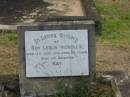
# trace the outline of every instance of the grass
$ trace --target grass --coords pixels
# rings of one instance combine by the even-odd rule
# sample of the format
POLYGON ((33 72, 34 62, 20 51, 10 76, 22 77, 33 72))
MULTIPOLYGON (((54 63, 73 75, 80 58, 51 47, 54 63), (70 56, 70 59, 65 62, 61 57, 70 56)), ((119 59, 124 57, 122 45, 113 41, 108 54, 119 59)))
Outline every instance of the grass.
POLYGON ((101 35, 98 35, 97 38, 97 42, 100 43, 104 43, 120 45, 130 45, 130 1, 128 0, 95 0, 95 1, 97 8, 98 11, 101 16, 102 26, 102 30, 101 35))
POLYGON ((16 45, 17 37, 17 35, 15 31, 11 31, 13 32, 0 32, 0 43, 1 47, 3 45, 16 45))
MULTIPOLYGON (((78 88, 79 89, 75 89, 77 90, 75 94, 75 96, 73 93, 73 95, 66 93, 68 92, 64 93, 63 94, 64 90, 62 93, 54 95, 48 96, 44 96, 47 97, 114 97, 113 94, 114 96, 113 90, 112 92, 111 86, 108 82, 104 82, 101 78, 98 78, 97 82, 96 80, 96 86, 94 87, 96 87, 93 91, 89 91, 89 93, 83 90, 78 88)), ((5 90, 8 94, 9 95, 5 97, 20 97, 19 93, 17 92, 19 91, 15 91, 17 90, 13 88, 13 90, 11 90, 7 88, 5 88, 5 90)), ((15 83, 11 81, 8 82, 11 82, 11 85, 14 85, 15 83)), ((35 96, 38 97, 42 97, 40 96, 35 96)), ((29 93, 28 96, 29 97, 30 97, 29 93)))
POLYGON ((72 95, 69 94, 71 93, 64 92, 66 93, 62 92, 61 94, 53 96, 51 97, 113 97, 113 93, 110 85, 106 83, 100 82, 102 79, 99 79, 101 80, 96 82, 96 86, 95 89, 88 89, 90 88, 86 89, 86 88, 83 83, 83 85, 79 85, 76 89, 75 93, 72 95))
MULTIPOLYGON (((104 43, 120 45, 130 45, 130 1, 128 0, 95 0, 96 5, 99 12, 101 16, 102 26, 102 30, 101 35, 97 35, 97 43, 104 43)), ((17 36, 16 32, 12 32, 14 31, 6 33, 4 32, 0 32, 0 46, 2 49, 1 51, 3 52, 3 49, 5 47, 6 48, 10 47, 11 44, 12 46, 16 45, 17 36), (2 46, 5 46, 3 48, 2 47, 2 46)), ((12 57, 16 56, 15 53, 13 56, 12 53, 8 56, 10 57, 5 60, 4 59, 6 58, 1 58, 0 61, 1 61, 0 66, 0 74, 6 74, 11 71, 14 73, 16 72, 14 68, 16 68, 15 65, 15 58, 12 59, 12 57), (4 65, 5 64, 7 65, 4 65)), ((100 95, 102 96, 98 96, 99 97, 111 97, 111 93, 109 92, 105 92, 101 90, 99 91, 104 94, 100 95)), ((92 94, 90 93, 89 97, 98 97, 96 96, 94 96, 100 92, 98 91, 92 93, 92 94)), ((79 97, 81 96, 83 97, 84 93, 83 92, 85 91, 80 91, 79 97)), ((68 97, 63 94, 57 97, 68 97)), ((101 88, 100 84, 98 89, 97 87, 97 90, 101 89, 101 88)), ((5 52, 10 52, 8 48, 5 52)), ((13 51, 15 51, 14 49, 13 51)), ((8 53, 6 54, 8 55, 8 53)), ((106 91, 108 91, 107 89, 106 91)))
POLYGON ((16 58, 17 48, 16 50, 17 46, 16 43, 17 39, 17 35, 16 32, 0 32, 0 74, 6 75, 7 74, 16 74, 16 66, 17 62, 16 58))
MULTIPOLYGON (((101 17, 102 26, 102 30, 100 35, 97 35, 96 40, 97 38, 97 43, 110 44, 119 45, 123 46, 121 45, 130 45, 130 1, 128 0, 95 0, 95 3, 98 11, 101 17)), ((2 36, 0 34, 0 45, 4 44, 4 45, 8 44, 12 44, 12 43, 16 44, 16 39, 17 37, 16 32, 12 32, 2 36)))
MULTIPOLYGON (((101 34, 96 36, 97 40, 97 43, 101 43, 105 44, 103 43, 118 45, 130 45, 130 1, 128 0, 94 0, 98 11, 101 16, 102 28, 101 34)), ((16 41, 17 37, 16 32, 10 32, 10 33, 3 35, 2 34, 1 32, 0 34, 0 45, 16 44, 16 41)))

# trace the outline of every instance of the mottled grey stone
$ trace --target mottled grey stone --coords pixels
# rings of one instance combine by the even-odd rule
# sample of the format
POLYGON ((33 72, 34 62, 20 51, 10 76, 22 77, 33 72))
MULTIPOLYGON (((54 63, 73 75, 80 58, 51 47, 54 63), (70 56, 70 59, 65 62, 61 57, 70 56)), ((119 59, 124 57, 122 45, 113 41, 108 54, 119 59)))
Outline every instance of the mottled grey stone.
POLYGON ((81 81, 84 81, 84 86, 86 86, 86 88, 93 86, 93 84, 95 81, 95 69, 96 63, 95 58, 95 22, 93 21, 66 21, 62 22, 46 22, 31 24, 24 24, 18 27, 19 45, 19 68, 20 86, 21 96, 29 96, 35 94, 38 96, 53 95, 60 92, 60 91, 64 91, 64 89, 68 89, 69 91, 69 93, 73 93, 73 92, 76 88, 77 87, 81 87, 77 85, 79 85, 81 81), (75 29, 73 30, 80 29, 88 29, 88 37, 89 45, 88 43, 89 59, 89 69, 90 73, 89 76, 69 77, 63 77, 45 78, 27 78, 26 75, 26 69, 25 71, 26 66, 25 54, 25 31, 33 31, 50 30, 65 30, 69 29, 70 30, 75 29))

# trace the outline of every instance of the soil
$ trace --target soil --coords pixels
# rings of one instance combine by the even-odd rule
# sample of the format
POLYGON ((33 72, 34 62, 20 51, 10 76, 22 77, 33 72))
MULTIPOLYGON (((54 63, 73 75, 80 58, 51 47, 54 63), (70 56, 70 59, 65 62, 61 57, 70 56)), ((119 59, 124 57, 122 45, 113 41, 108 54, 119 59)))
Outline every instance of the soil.
POLYGON ((32 22, 34 21, 34 17, 39 17, 40 13, 41 15, 41 10, 44 11, 44 14, 41 16, 45 17, 45 12, 46 14, 45 8, 48 4, 47 3, 43 3, 43 1, 41 0, 1 0, 0 3, 0 23, 3 24, 12 24, 20 22, 32 22))
POLYGON ((5 45, 7 46, 0 45, 0 74, 16 74, 16 65, 17 63, 16 54, 17 50, 16 52, 16 46, 14 45, 5 45))
POLYGON ((46 2, 50 4, 52 4, 46 8, 49 10, 56 10, 58 12, 59 10, 60 13, 63 12, 62 14, 59 14, 60 17, 61 15, 64 16, 84 16, 85 14, 83 10, 81 0, 68 0, 70 1, 66 0, 52 0, 54 1, 50 0, 43 0, 46 2))
POLYGON ((110 44, 97 44, 97 51, 96 55, 97 61, 97 71, 124 71, 129 73, 130 75, 130 46, 122 47, 118 47, 117 45, 117 47, 110 44))
POLYGON ((30 23, 40 21, 46 20, 49 16, 53 17, 54 16, 84 16, 85 14, 83 10, 82 5, 80 0, 1 0, 0 3, 0 24, 15 24, 23 22, 26 23, 30 23))

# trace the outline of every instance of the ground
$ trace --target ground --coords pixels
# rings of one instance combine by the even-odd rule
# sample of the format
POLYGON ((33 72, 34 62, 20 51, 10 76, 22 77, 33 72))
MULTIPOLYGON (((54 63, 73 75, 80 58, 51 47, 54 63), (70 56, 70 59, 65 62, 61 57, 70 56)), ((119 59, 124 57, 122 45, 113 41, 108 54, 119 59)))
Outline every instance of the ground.
POLYGON ((84 16, 85 13, 83 12, 80 0, 69 0, 69 4, 68 1, 68 0, 37 0, 6 0, 1 0, 0 3, 0 24, 15 24, 23 22, 29 23, 27 22, 36 22, 41 20, 42 21, 46 19, 46 17, 51 16, 80 16, 84 16))
POLYGON ((96 46, 97 51, 96 55, 97 59, 97 64, 96 68, 97 66, 97 71, 121 71, 128 72, 130 75, 130 46, 126 47, 118 47, 114 46, 111 44, 97 44, 97 48, 96 46))
POLYGON ((3 32, 0 32, 0 74, 16 74, 17 59, 17 53, 18 51, 17 52, 16 37, 17 37, 16 32, 11 32, 7 33, 3 32))
POLYGON ((112 44, 116 46, 118 45, 122 46, 126 46, 127 48, 127 45, 130 45, 130 37, 129 39, 130 35, 130 0, 94 0, 96 3, 97 9, 101 16, 102 24, 102 31, 99 36, 98 34, 97 37, 97 42, 105 44, 112 44))
MULTIPOLYGON (((108 71, 123 71, 129 74, 130 76, 130 0, 94 0, 96 4, 97 9, 101 16, 102 26, 102 30, 99 34, 99 31, 96 36, 96 59, 97 57, 96 64, 97 64, 96 67, 97 72, 108 71)), ((17 73, 18 59, 18 53, 17 32, 13 31, 12 32, 0 31, 0 75, 5 74, 5 75, 10 74, 15 74, 17 73)), ((8 22, 6 23, 10 23, 7 18, 3 19, 8 22)), ((28 20, 28 17, 26 17, 23 15, 26 21, 27 18, 28 20)), ((30 16, 29 14, 29 18, 30 18, 32 14, 32 12, 30 16)), ((36 13, 33 13, 34 17, 36 13)), ((43 5, 39 5, 38 7, 42 6, 43 5)), ((0 10, 3 10, 2 7, 0 10)), ((19 11, 19 9, 15 10, 18 11, 19 11)), ((3 14, 3 15, 7 15, 8 16, 7 14, 3 14)), ((123 89, 124 91, 124 88, 120 88, 123 89)), ((35 5, 36 4, 32 5, 35 6, 35 5)), ((51 8, 49 7, 48 7, 49 9, 51 8)), ((126 84, 129 85, 129 83, 126 84)), ((5 1, 0 1, 3 2, 5 1)), ((25 10, 24 8, 23 11, 25 10)), ((17 18, 16 21, 17 23, 17 18)))
MULTIPOLYGON (((105 71, 122 70, 127 72, 130 74, 130 31, 130 0, 95 0, 96 5, 97 9, 101 16, 102 26, 102 30, 99 34, 98 32, 96 37, 97 41, 97 48, 96 46, 97 51, 96 55, 97 59, 97 71, 105 71)), ((0 73, 3 74, 9 74, 11 73, 16 74, 17 71, 16 68, 18 62, 17 61, 16 62, 18 53, 17 48, 17 33, 15 32, 7 32, 1 31, 0 34, 0 73)))
POLYGON ((2 46, 0 46, 0 57, 1 55, 0 60, 0 74, 5 73, 3 74, 12 73, 16 73, 16 48, 15 48, 11 46, 6 47, 2 46))
POLYGON ((96 4, 97 9, 101 16, 102 24, 102 29, 101 33, 98 33, 96 39, 97 37, 97 70, 100 71, 107 71, 122 70, 127 72, 130 74, 130 38, 130 0, 93 0, 97 3, 96 4))

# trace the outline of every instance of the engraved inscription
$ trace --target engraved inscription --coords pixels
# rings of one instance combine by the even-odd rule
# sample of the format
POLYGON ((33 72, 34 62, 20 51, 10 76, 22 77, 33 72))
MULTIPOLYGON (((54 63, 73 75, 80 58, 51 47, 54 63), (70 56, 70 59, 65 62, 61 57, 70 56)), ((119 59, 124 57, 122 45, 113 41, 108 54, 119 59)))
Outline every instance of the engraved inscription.
POLYGON ((26 66, 26 76, 29 77, 45 77, 72 76, 76 76, 89 75, 88 47, 88 31, 86 30, 52 30, 48 31, 26 31, 25 34, 25 48, 26 66))

